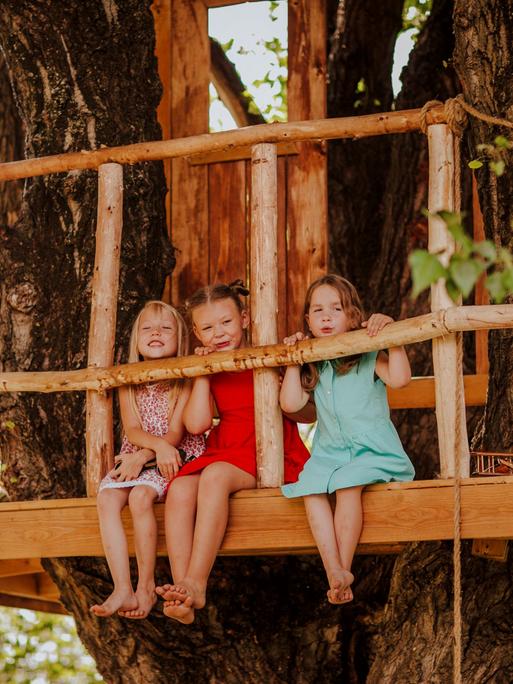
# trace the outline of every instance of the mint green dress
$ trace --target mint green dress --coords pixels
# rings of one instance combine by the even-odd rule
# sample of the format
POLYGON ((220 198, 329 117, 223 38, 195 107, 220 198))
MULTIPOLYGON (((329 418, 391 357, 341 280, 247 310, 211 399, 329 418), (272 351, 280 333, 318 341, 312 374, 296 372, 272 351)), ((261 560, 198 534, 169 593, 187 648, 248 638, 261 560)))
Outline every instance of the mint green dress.
POLYGON ((321 493, 331 493, 339 489, 382 482, 412 480, 415 474, 413 466, 403 448, 395 428, 391 422, 385 384, 374 376, 377 352, 370 352, 363 355, 347 374, 337 375, 331 362, 323 362, 319 380, 314 392, 318 423, 314 437, 310 459, 306 463, 296 482, 282 487, 283 494, 290 498, 321 493))

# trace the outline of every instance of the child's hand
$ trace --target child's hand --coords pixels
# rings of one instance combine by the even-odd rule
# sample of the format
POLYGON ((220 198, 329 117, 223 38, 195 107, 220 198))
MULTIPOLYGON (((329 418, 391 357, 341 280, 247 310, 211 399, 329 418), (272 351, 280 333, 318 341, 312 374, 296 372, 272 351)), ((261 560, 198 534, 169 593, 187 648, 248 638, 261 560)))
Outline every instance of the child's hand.
POLYGON ((161 475, 169 481, 173 479, 177 474, 182 464, 182 460, 179 451, 173 446, 163 440, 162 439, 162 444, 158 446, 156 453, 157 467, 161 475))
POLYGON ((197 355, 202 356, 207 355, 211 353, 216 351, 215 347, 211 346, 209 347, 196 347, 193 352, 197 355))
POLYGON ((377 313, 371 315, 367 321, 362 322, 362 327, 366 328, 368 336, 375 336, 387 325, 395 321, 388 315, 377 313))
POLYGON ((283 343, 287 345, 288 346, 292 346, 298 342, 308 338, 307 337, 303 332, 299 331, 294 334, 285 338, 284 337, 283 343))
POLYGON ((109 473, 112 478, 120 482, 129 481, 135 479, 139 476, 144 465, 148 459, 148 455, 152 455, 153 452, 147 449, 143 449, 132 453, 122 454, 116 456, 115 459, 116 465, 109 473))

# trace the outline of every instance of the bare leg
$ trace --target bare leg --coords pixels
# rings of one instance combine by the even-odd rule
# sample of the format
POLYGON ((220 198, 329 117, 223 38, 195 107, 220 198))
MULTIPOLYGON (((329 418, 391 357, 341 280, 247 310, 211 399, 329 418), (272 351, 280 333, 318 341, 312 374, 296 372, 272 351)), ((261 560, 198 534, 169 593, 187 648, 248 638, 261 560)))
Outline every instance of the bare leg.
POLYGON ((132 610, 119 610, 118 613, 124 617, 135 619, 141 619, 147 617, 156 600, 154 574, 156 557, 157 535, 157 525, 153 508, 157 495, 156 490, 146 485, 137 485, 131 489, 128 501, 133 521, 135 548, 138 567, 138 585, 135 593, 137 600, 137 608, 132 610))
MULTIPOLYGON (((230 493, 255 486, 255 477, 226 462, 218 462, 210 465, 202 471, 198 489, 198 504, 191 558, 185 577, 177 583, 174 591, 170 593, 170 597, 182 602, 182 606, 177 607, 189 609, 189 613, 180 616, 182 622, 191 622, 194 618, 193 609, 204 608, 207 582, 209 575, 224 536, 228 519, 230 493)), ((173 613, 173 606, 170 606, 166 613, 170 617, 176 617, 173 613)))
POLYGON ((330 588, 327 593, 330 603, 342 603, 352 599, 352 595, 349 599, 346 591, 354 579, 349 568, 345 568, 341 563, 341 560, 335 527, 334 517, 327 494, 317 494, 303 497, 308 520, 312 533, 317 545, 327 576, 330 588), (347 594, 340 595, 343 590, 347 594))
MULTIPOLYGON (((356 548, 362 531, 363 519, 362 503, 361 498, 363 487, 353 487, 337 490, 336 494, 337 499, 334 522, 341 563, 345 570, 350 571, 356 548)), ((347 587, 342 587, 342 598, 344 602, 353 598, 351 590, 347 587)))
MULTIPOLYGON (((174 582, 181 580, 186 574, 191 557, 197 504, 197 497, 200 475, 195 474, 175 479, 169 489, 167 494, 165 510, 165 519, 166 541, 171 570, 174 582)), ((181 605, 186 597, 182 596, 180 601, 175 599, 176 585, 167 584, 156 588, 156 592, 164 599, 164 613, 180 621, 192 622, 194 614, 190 605, 181 605), (169 609, 174 607, 173 615, 169 615, 169 609)))
POLYGON ((106 557, 112 576, 114 584, 114 590, 104 603, 93 605, 90 610, 97 616, 106 617, 119 610, 132 610, 137 608, 137 600, 131 584, 128 550, 126 538, 121 519, 121 510, 126 505, 130 491, 129 487, 120 489, 104 489, 98 495, 97 502, 101 536, 106 557))

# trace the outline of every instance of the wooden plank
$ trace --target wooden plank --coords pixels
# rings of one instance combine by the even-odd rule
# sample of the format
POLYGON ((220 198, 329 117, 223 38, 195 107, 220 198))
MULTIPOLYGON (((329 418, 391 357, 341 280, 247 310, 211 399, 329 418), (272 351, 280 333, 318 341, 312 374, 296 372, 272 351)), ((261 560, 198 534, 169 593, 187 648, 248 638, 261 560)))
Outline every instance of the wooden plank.
MULTIPOLYGON (((0 505, 0 558, 95 556, 103 555, 94 499, 72 499, 55 501, 15 502, 0 505)), ((368 545, 394 545, 414 541, 427 541, 453 538, 453 497, 452 480, 434 480, 369 486, 363 494, 364 527, 361 539, 361 552, 368 545)), ((221 550, 222 555, 244 555, 315 552, 315 547, 306 518, 302 500, 286 500, 276 489, 262 489, 237 493, 230 501, 230 519, 221 550)), ((513 477, 469 478, 462 480, 462 537, 468 539, 513 539, 513 477)), ((158 554, 166 556, 164 533, 164 504, 155 506, 159 529, 158 554)), ((125 510, 123 517, 132 554, 134 550, 130 513, 125 510)))
POLYGON ((38 596, 47 600, 58 601, 60 595, 60 591, 58 587, 51 578, 49 574, 45 572, 36 575, 36 580, 37 586, 38 596))
MULTIPOLYGON (((277 312, 278 298, 278 204, 277 193, 278 187, 276 146, 265 143, 254 147, 252 157, 251 241, 251 306, 252 340, 254 345, 275 344, 278 340, 277 312)), ((259 369, 254 372, 254 404, 257 462, 257 481, 259 487, 277 487, 283 483, 284 466, 283 443, 283 422, 279 401, 280 381, 277 369, 259 369)))
POLYGON ((246 188, 246 171, 244 162, 236 162, 228 164, 213 164, 208 167, 209 187, 209 194, 212 199, 209 209, 209 282, 221 282, 228 283, 237 278, 241 278, 246 282, 247 268, 246 219, 245 192, 246 188))
MULTIPOLYGON (((232 161, 247 160, 251 160, 251 154, 252 146, 244 146, 218 152, 213 152, 186 157, 187 161, 192 165, 199 165, 232 161)), ((278 157, 299 154, 299 146, 295 143, 284 142, 276 144, 278 157)))
POLYGON ((28 574, 32 574, 40 572, 44 572, 40 559, 33 558, 35 559, 24 559, 12 560, 8 559, 4 560, 0 560, 0 578, 3 578, 13 576, 19 576, 28 574))
POLYGON ((507 562, 508 552, 509 540, 501 539, 474 539, 472 546, 472 554, 476 556, 483 557, 492 560, 503 562, 507 562))
POLYGON ((25 575, 2 578, 0 580, 0 593, 2 593, 17 596, 34 597, 38 597, 38 588, 35 574, 25 575))
MULTIPOLYGON (((472 175, 473 225, 473 236, 475 241, 481 241, 485 239, 484 222, 479 200, 477 182, 474 174, 472 175)), ((489 373, 488 345, 488 331, 477 331, 475 334, 476 356, 476 373, 489 373)), ((478 280, 475 290, 475 304, 480 305, 486 305, 490 303, 488 291, 485 286, 486 275, 484 272, 478 280)))
MULTIPOLYGON (((151 7, 154 19, 155 33, 155 53, 157 60, 159 77, 162 84, 162 94, 160 102, 157 108, 157 118, 162 130, 162 139, 171 139, 171 46, 172 42, 171 27, 171 0, 153 0, 151 7)), ((166 223, 168 232, 171 236, 171 160, 167 159, 163 162, 167 191, 165 203, 166 209, 166 223)), ((163 297, 163 301, 170 301, 171 278, 167 278, 163 297)))
MULTIPOLYGON (((287 160, 287 181, 288 267, 287 327, 289 331, 295 330, 301 317, 305 291, 309 283, 326 272, 328 255, 327 194, 327 162, 325 145, 316 141, 300 144, 300 155, 287 160)), ((322 118, 326 117, 326 15, 325 0, 298 0, 288 4, 288 120, 293 121, 322 118)))
MULTIPOLYGON (((88 355, 88 368, 98 369, 112 366, 114 359, 121 241, 123 214, 123 165, 110 163, 100 166, 98 173, 98 200, 95 259, 92 287, 91 312, 89 332, 88 355)), ((88 392, 86 400, 86 446, 87 462, 86 469, 87 491, 89 495, 95 494, 102 477, 113 467, 114 447, 112 394, 88 392)))
MULTIPOLYGON (((470 461, 465 410, 462 359, 462 335, 449 334, 432 342, 436 401, 436 411, 440 458, 440 471, 442 477, 450 477, 455 475, 456 450, 459 457, 461 477, 468 477, 470 469, 470 461)), ((429 239, 428 244, 430 252, 439 254, 442 262, 447 265, 454 250, 454 240, 448 231, 444 221, 434 215, 441 210, 460 211, 455 202, 455 167, 453 134, 447 124, 428 126, 429 172, 429 188, 428 207, 430 212, 428 221, 429 239)), ((447 292, 444 279, 431 286, 431 311, 438 311, 454 304, 447 292)))
POLYGON ((67 615, 68 613, 61 604, 56 602, 37 599, 33 599, 24 597, 11 596, 7 594, 0 593, 0 606, 22 609, 37 611, 55 614, 67 615))
MULTIPOLYGON (((208 37, 207 10, 202 0, 182 0, 172 3, 172 33, 171 46, 172 52, 171 125, 173 138, 207 133, 209 128, 210 43, 208 37)), ((172 275, 171 296, 173 301, 181 302, 198 288, 206 284, 208 277, 208 246, 209 242, 208 221, 208 172, 205 166, 192 166, 184 159, 176 159, 172 161, 171 233, 172 241, 177 250, 177 263, 172 275)))
MULTIPOLYGON (((435 408, 435 381, 433 376, 427 377, 414 377, 410 383, 405 388, 394 389, 387 387, 387 391, 389 403, 391 409, 400 409, 435 408)), ((482 374, 478 375, 464 375, 465 406, 475 406, 484 405, 486 401, 488 382, 488 375, 482 374)))

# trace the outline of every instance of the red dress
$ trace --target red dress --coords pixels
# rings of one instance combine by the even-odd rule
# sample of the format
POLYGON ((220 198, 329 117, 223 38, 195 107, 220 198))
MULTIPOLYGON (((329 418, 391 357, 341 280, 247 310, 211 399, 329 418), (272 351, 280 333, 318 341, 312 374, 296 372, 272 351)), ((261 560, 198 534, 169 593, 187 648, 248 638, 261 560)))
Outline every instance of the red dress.
MULTIPOLYGON (((200 456, 183 466, 178 473, 178 477, 198 472, 211 463, 219 461, 230 463, 238 467, 256 477, 256 445, 254 415, 253 370, 247 370, 240 372, 224 372, 213 375, 210 379, 210 388, 219 413, 220 423, 211 430, 207 440, 206 451, 200 456)), ((299 435, 296 423, 283 417, 285 462, 284 467, 284 478, 286 483, 297 481, 304 464, 309 457, 309 453, 299 435)))

